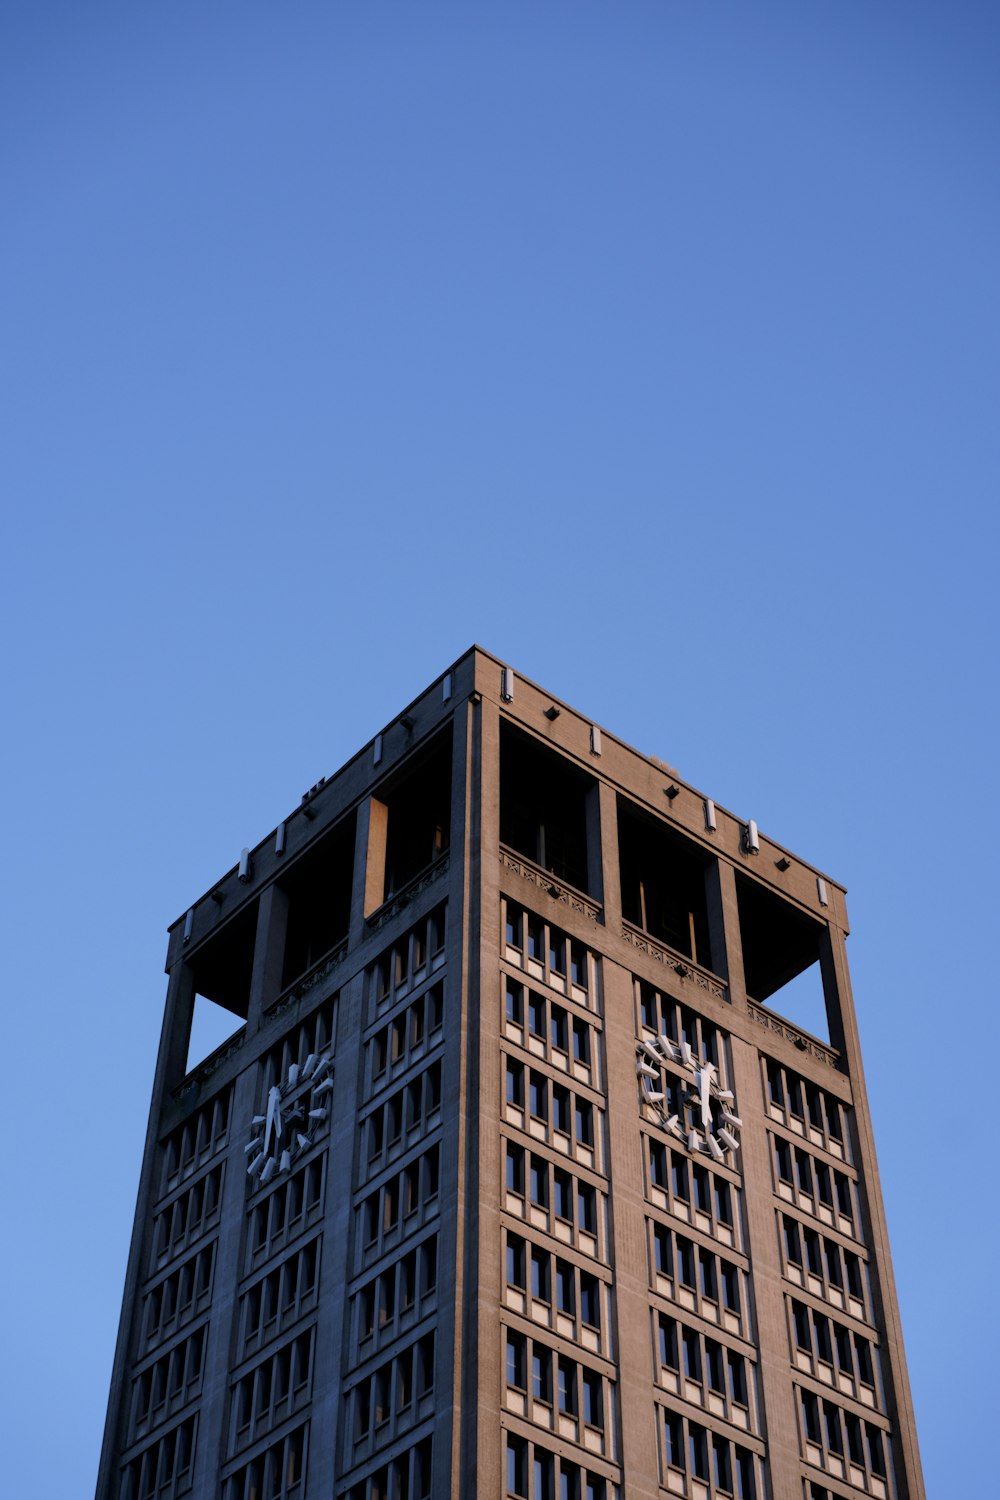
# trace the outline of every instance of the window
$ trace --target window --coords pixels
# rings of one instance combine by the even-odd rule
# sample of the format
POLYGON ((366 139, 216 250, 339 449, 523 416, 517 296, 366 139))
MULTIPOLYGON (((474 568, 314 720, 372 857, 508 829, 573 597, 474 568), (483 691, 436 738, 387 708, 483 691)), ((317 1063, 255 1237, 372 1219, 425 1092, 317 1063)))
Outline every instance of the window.
POLYGON ((223 1177, 224 1163, 220 1162, 174 1198, 156 1214, 153 1227, 154 1263, 161 1264, 181 1252, 218 1222, 223 1177))
POLYGON ((194 1114, 167 1137, 162 1146, 161 1192, 167 1192, 223 1148, 227 1141, 232 1093, 232 1088, 228 1087, 199 1108, 194 1114))
POLYGON ((314 1239, 300 1249, 295 1251, 248 1290, 240 1300, 240 1324, 243 1354, 249 1354, 315 1305, 317 1298, 319 1267, 319 1239, 314 1239))
POLYGON ((510 900, 505 900, 504 930, 506 959, 542 979, 552 988, 592 1010, 597 1008, 597 997, 590 978, 592 964, 596 967, 597 960, 584 945, 578 943, 536 914, 528 912, 510 900))
POLYGON ((507 1458, 506 1469, 507 1490, 508 1496, 521 1498, 528 1496, 527 1479, 527 1445, 523 1440, 508 1433, 506 1440, 506 1454, 507 1458))
POLYGON ((550 1352, 536 1343, 533 1348, 532 1363, 532 1391, 534 1399, 548 1404, 552 1403, 552 1358, 550 1352))
POLYGON ((521 1390, 526 1390, 526 1364, 525 1341, 523 1337, 508 1330, 506 1348, 507 1352, 506 1356, 507 1382, 508 1386, 521 1390))
POLYGON ((234 1387, 232 1397, 232 1439, 234 1447, 242 1447, 258 1438, 282 1421, 308 1401, 311 1376, 314 1329, 309 1328, 242 1376, 234 1387))
POLYGON ((446 906, 442 903, 402 936, 368 968, 368 994, 375 1007, 381 1009, 396 1002, 443 964, 446 921, 446 906))
POLYGON ((211 1241, 153 1286, 145 1297, 142 1326, 146 1344, 153 1344, 170 1335, 182 1327, 208 1305, 211 1291, 215 1246, 211 1241))
POLYGON ((190 1417, 155 1441, 132 1459, 124 1468, 122 1493, 125 1500, 166 1500, 183 1493, 191 1487, 196 1428, 196 1417, 190 1417))
POLYGON ((506 1249, 506 1277, 508 1285, 523 1291, 526 1289, 525 1272, 525 1243, 520 1237, 508 1234, 506 1249))

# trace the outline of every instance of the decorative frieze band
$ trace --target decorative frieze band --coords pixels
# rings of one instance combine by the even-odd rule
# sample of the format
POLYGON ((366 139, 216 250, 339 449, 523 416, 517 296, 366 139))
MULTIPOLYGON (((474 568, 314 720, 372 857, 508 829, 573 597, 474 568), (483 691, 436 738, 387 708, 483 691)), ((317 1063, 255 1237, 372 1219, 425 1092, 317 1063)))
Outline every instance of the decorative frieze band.
POLYGON ((243 1046, 246 1034, 245 1027, 241 1027, 232 1037, 222 1044, 189 1074, 185 1078, 182 1083, 172 1090, 173 1097, 179 1100, 184 1098, 203 1083, 229 1058, 243 1046))
POLYGON ((344 961, 349 947, 344 941, 288 988, 266 1012, 266 1018, 269 1022, 282 1015, 296 1001, 324 979, 344 961))
POLYGON ((656 962, 670 966, 678 976, 693 983, 720 1000, 727 1000, 726 986, 696 965, 684 955, 654 942, 646 934, 626 924, 622 925, 622 936, 631 946, 656 962))
POLYGON ((790 1022, 776 1015, 752 1000, 748 1000, 748 1008, 751 1016, 764 1028, 783 1036, 801 1051, 805 1051, 834 1068, 838 1067, 839 1055, 835 1049, 829 1047, 796 1027, 790 1022))
POLYGON ((447 874, 450 862, 450 856, 445 854, 391 898, 367 919, 367 926, 375 932, 383 927, 408 906, 423 892, 447 874))
POLYGON ((561 883, 549 872, 505 848, 501 848, 499 854, 500 864, 533 885, 546 891, 549 896, 597 922, 601 907, 576 890, 561 883))

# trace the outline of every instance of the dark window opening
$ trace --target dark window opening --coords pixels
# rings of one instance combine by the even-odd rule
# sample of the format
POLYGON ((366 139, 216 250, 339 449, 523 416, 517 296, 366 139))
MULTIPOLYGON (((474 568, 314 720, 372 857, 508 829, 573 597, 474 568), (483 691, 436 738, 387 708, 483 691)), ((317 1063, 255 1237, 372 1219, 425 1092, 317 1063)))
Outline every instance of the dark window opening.
POLYGON ((240 1030, 248 1014, 256 932, 258 903, 255 899, 207 941, 191 959, 195 991, 195 1000, 187 1052, 186 1071, 190 1072, 240 1030))
POLYGON ((626 920, 696 962, 710 968, 711 962, 705 883, 705 874, 709 861, 695 845, 620 797, 618 801, 619 850, 623 915, 626 920))
POLYGON ((406 768, 401 777, 378 793, 387 808, 387 831, 384 899, 388 900, 449 847, 450 834, 452 737, 450 727, 406 768))
POLYGON ((351 814, 322 839, 318 846, 297 861, 281 884, 288 901, 287 926, 281 988, 286 987, 345 939, 349 928, 355 841, 355 815, 351 814))
POLYGON ((821 925, 754 881, 736 873, 739 918, 747 992, 755 1000, 766 1004, 812 1035, 828 1043, 830 1030, 820 968, 821 925))
POLYGON ((585 804, 587 792, 594 784, 593 779, 570 762, 506 723, 500 726, 500 841, 577 889, 588 891, 586 820, 585 804))

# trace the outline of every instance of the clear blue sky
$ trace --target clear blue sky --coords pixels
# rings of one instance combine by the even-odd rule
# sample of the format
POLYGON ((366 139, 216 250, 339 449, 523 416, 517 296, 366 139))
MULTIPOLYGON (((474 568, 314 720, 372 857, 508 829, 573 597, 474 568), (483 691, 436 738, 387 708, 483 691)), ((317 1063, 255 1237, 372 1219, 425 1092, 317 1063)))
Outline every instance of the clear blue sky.
POLYGON ((0 23, 0 495, 7 726, 3 739, 6 1016, 4 1318, 5 1490, 20 1500, 72 1500, 92 1494, 161 1012, 166 923, 475 639, 849 886, 851 959, 929 1494, 986 1495, 995 1483, 990 1443, 968 1441, 977 1424, 995 1428, 996 1172, 995 788, 1000 345, 1000 14, 992 2, 611 0, 111 4, 9 4, 0 23))

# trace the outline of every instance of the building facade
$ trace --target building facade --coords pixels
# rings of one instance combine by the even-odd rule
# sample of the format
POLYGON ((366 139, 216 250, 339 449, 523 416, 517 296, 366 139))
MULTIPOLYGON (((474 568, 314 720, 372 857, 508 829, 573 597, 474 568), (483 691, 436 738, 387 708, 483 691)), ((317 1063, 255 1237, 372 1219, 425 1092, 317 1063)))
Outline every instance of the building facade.
POLYGON ((169 930, 168 990, 98 1485, 98 1500, 666 1500, 918 1499, 924 1494, 845 952, 844 889, 480 649, 472 649, 300 806, 169 930), (781 987, 807 969, 821 976, 829 1044, 780 1016, 781 987), (238 1032, 189 1071, 191 1018, 205 999, 232 1012, 238 1032))

